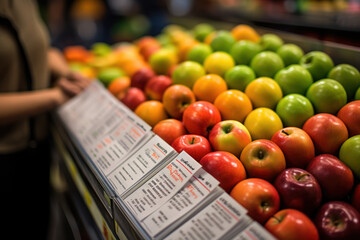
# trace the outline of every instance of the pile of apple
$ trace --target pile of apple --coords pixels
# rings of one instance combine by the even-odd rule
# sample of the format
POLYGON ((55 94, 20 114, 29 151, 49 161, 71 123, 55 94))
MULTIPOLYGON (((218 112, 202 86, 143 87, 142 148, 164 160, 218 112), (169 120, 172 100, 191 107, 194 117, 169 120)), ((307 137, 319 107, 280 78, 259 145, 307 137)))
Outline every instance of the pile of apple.
POLYGON ((314 51, 306 53, 297 45, 284 42, 277 34, 259 34, 248 25, 239 25, 230 30, 216 30, 208 24, 198 24, 191 31, 175 25, 168 26, 158 37, 145 36, 132 43, 120 44, 102 52, 98 47, 86 52, 93 57, 82 58, 82 68, 75 64, 79 70, 92 65, 93 74, 122 102, 153 127, 153 131, 179 152, 185 150, 219 181, 222 188, 247 209, 250 217, 264 225, 267 230, 280 239, 358 239, 360 234, 360 74, 356 68, 348 64, 340 64, 335 66, 330 56, 324 52, 314 51))

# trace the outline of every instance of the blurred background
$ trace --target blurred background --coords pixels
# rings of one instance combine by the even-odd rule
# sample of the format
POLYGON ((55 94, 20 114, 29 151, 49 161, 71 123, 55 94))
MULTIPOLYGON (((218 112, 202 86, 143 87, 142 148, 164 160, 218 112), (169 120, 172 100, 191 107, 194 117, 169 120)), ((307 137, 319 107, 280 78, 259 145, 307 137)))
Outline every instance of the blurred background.
POLYGON ((42 16, 50 31, 52 44, 61 49, 70 45, 81 45, 89 48, 94 42, 104 42, 110 44, 126 41, 132 41, 144 35, 157 36, 166 25, 173 23, 178 24, 190 18, 196 18, 204 22, 211 21, 228 22, 236 24, 243 23, 255 26, 275 29, 294 33, 321 40, 335 42, 360 47, 360 0, 336 0, 330 1, 324 0, 187 0, 50 0, 38 0, 42 16))

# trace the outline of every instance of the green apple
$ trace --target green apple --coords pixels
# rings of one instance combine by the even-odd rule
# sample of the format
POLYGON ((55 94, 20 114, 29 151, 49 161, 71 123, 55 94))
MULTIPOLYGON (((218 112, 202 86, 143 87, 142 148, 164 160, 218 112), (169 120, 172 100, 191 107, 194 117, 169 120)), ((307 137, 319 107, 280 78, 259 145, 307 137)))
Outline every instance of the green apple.
POLYGON ((111 46, 109 44, 101 42, 96 42, 98 43, 94 43, 91 47, 91 52, 96 56, 104 56, 110 53, 112 50, 111 46))
POLYGON ((281 46, 277 49, 277 52, 284 62, 285 66, 288 66, 292 64, 299 64, 301 58, 303 57, 304 53, 302 49, 297 45, 290 43, 289 44, 285 44, 281 46))
POLYGON ((233 45, 230 51, 231 56, 233 57, 237 65, 249 65, 252 59, 255 55, 261 51, 261 46, 257 43, 247 40, 240 40, 233 45))
POLYGON ((152 54, 149 59, 149 63, 152 69, 159 75, 163 75, 167 74, 169 69, 173 66, 176 65, 177 61, 178 61, 176 52, 173 47, 169 46, 168 47, 159 49, 159 50, 152 54))
POLYGON ((108 68, 102 69, 98 74, 97 76, 98 80, 104 84, 106 86, 107 86, 115 79, 124 76, 125 74, 120 68, 114 67, 110 67, 108 68))
POLYGON ((263 35, 262 34, 260 41, 260 45, 262 46, 262 50, 265 51, 272 51, 276 52, 284 43, 283 41, 278 35, 270 33, 268 33, 263 35))
POLYGON ((281 58, 277 53, 270 51, 264 51, 255 55, 252 60, 250 65, 251 67, 254 71, 257 77, 268 77, 273 78, 278 71, 283 68, 284 68, 284 64, 281 58))
POLYGON ((201 24, 197 24, 192 30, 193 35, 195 39, 201 42, 203 42, 206 37, 215 30, 213 26, 207 23, 199 23, 201 24))
POLYGON ((313 105, 315 109, 316 113, 325 113, 336 114, 341 107, 347 103, 347 97, 346 92, 343 86, 338 82, 332 79, 323 79, 313 83, 309 88, 305 96, 310 100, 313 105))
POLYGON ((246 87, 249 83, 255 79, 255 74, 253 70, 249 66, 245 65, 237 65, 232 68, 226 72, 225 76, 225 80, 227 84, 229 89, 237 89, 241 91, 244 91, 246 87))
POLYGON ((187 55, 187 60, 193 61, 202 64, 208 55, 209 56, 212 52, 212 50, 210 46, 206 44, 202 43, 196 45, 192 48, 191 48, 187 55))
POLYGON ((307 119, 314 115, 314 111, 313 107, 311 103, 305 96, 295 93, 287 95, 281 99, 278 103, 276 107, 276 112, 281 119, 285 127, 296 127, 301 128, 307 119))
POLYGON ((300 94, 305 95, 307 90, 313 82, 312 76, 311 75, 308 70, 300 65, 296 64, 294 64, 280 70, 275 76, 274 80, 277 81, 280 86, 282 90, 284 95, 286 95, 292 93, 296 93, 300 94))
POLYGON ((349 100, 353 99, 354 96, 356 91, 360 86, 360 74, 358 70, 353 66, 348 64, 340 64, 336 66, 329 72, 328 77, 337 81, 342 84, 346 91, 348 99, 349 100))
POLYGON ((310 72, 312 76, 314 81, 325 78, 327 77, 329 72, 334 66, 334 64, 330 56, 323 52, 319 51, 311 51, 303 56, 300 60, 300 64, 304 67, 310 72))
POLYGON ((356 92, 354 98, 354 100, 360 100, 360 87, 359 87, 356 92))
POLYGON ((196 62, 192 61, 184 61, 176 67, 172 74, 173 83, 175 84, 179 84, 184 85, 192 89, 193 85, 197 79, 205 75, 205 71, 202 65, 196 62))
POLYGON ((223 30, 219 30, 215 35, 210 44, 210 46, 213 50, 214 52, 217 51, 221 51, 229 53, 230 51, 230 50, 235 43, 236 42, 234 37, 233 36, 229 31, 223 30))
POLYGON ((339 159, 347 165, 359 179, 360 177, 360 135, 356 135, 350 138, 349 138, 341 145, 339 153, 339 159))

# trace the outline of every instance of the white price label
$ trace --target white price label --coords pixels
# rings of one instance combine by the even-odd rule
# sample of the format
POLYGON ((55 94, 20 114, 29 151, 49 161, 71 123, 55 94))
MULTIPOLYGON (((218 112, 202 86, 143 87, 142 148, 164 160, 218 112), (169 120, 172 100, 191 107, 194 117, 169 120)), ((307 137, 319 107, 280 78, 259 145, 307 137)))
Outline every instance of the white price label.
POLYGON ((155 236, 174 222, 187 213, 196 206, 197 206, 219 185, 218 181, 203 169, 200 169, 190 180, 188 184, 185 186, 174 196, 165 204, 158 209, 153 213, 146 218, 144 220, 142 223, 148 232, 151 236, 155 236))
POLYGON ((170 154, 174 152, 173 148, 158 136, 154 134, 154 137, 149 141, 134 154, 127 159, 121 164, 116 166, 110 173, 107 177, 114 187, 119 196, 125 191, 131 187, 145 175, 148 173, 164 160, 170 154))
POLYGON ((236 202, 231 196, 226 193, 222 193, 214 202, 210 204, 201 211, 196 215, 164 239, 174 239, 178 240, 192 239, 196 240, 199 239, 220 239, 237 224, 243 220, 245 220, 246 213, 246 209, 236 202))
POLYGON ((265 229, 260 224, 256 222, 252 222, 248 227, 233 238, 231 239, 234 240, 276 240, 276 238, 274 237, 265 229))
POLYGON ((165 203, 178 192, 201 167, 201 165, 189 155, 185 152, 181 152, 177 157, 139 188, 127 197, 124 200, 127 205, 139 221, 141 221, 150 214, 165 203))

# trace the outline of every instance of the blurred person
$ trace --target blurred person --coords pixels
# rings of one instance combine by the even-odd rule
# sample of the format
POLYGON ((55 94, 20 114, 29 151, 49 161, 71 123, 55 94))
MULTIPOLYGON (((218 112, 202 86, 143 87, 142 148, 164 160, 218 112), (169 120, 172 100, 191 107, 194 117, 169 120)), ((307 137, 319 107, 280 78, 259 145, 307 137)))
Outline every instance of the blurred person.
POLYGON ((49 198, 50 192, 49 177, 50 153, 48 122, 48 113, 64 103, 73 96, 81 92, 89 83, 87 79, 76 73, 72 73, 60 51, 50 47, 48 34, 38 12, 38 7, 35 0, 0 0, 0 155, 1 213, 4 223, 1 228, 12 238, 34 237, 38 239, 46 239, 49 217, 49 198), (51 79, 56 80, 52 84, 51 79))

